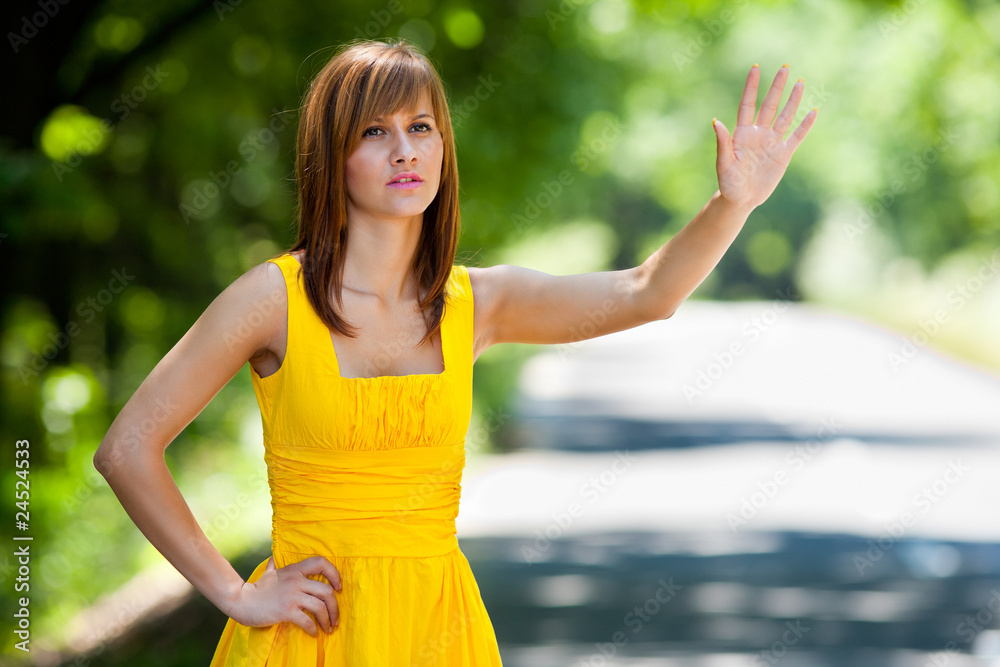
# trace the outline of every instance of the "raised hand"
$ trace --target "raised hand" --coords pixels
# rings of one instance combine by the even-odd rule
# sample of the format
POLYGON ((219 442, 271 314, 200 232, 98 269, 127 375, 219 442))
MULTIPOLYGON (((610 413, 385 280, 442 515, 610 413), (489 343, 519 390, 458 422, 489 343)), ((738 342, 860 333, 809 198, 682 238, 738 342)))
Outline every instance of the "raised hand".
POLYGON ((794 118, 803 94, 804 84, 801 78, 793 87, 788 100, 775 122, 775 115, 789 72, 787 64, 780 67, 755 119, 757 93, 760 75, 759 66, 755 64, 749 72, 738 111, 735 131, 731 135, 723 123, 714 119, 713 124, 717 138, 717 172, 721 197, 741 207, 753 208, 764 202, 773 192, 788 166, 792 155, 814 123, 817 113, 816 109, 811 110, 786 140, 782 139, 794 118))
POLYGON ((254 582, 245 582, 238 598, 227 614, 240 624, 250 627, 268 626, 280 622, 289 621, 297 625, 314 637, 318 636, 317 624, 305 611, 311 612, 328 634, 339 624, 339 609, 334 590, 341 590, 342 584, 339 572, 329 560, 320 556, 314 556, 276 569, 272 556, 260 577, 254 582), (334 585, 307 578, 311 574, 322 574, 334 585))

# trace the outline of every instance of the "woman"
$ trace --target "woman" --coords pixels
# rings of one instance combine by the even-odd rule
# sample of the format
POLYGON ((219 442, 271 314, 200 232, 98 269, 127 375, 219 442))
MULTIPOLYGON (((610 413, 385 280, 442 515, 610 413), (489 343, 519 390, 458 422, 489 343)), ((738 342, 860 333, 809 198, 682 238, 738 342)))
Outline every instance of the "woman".
POLYGON ((789 68, 780 68, 755 118, 759 67, 749 72, 732 135, 716 120, 718 190, 689 224, 637 268, 560 277, 509 265, 480 268, 453 265, 459 232, 458 177, 451 121, 440 78, 424 54, 410 44, 356 40, 344 45, 312 82, 303 106, 298 137, 299 234, 295 247, 249 270, 225 290, 154 369, 116 419, 93 459, 141 531, 190 582, 229 617, 211 665, 500 665, 497 642, 477 585, 455 536, 466 432, 471 414, 472 365, 485 348, 500 343, 570 343, 586 321, 595 337, 670 317, 715 266, 752 211, 771 194, 816 117, 813 109, 784 141, 804 89, 800 79, 775 120, 789 68), (261 413, 273 513, 272 554, 245 581, 205 537, 163 462, 163 450, 247 362, 261 413))

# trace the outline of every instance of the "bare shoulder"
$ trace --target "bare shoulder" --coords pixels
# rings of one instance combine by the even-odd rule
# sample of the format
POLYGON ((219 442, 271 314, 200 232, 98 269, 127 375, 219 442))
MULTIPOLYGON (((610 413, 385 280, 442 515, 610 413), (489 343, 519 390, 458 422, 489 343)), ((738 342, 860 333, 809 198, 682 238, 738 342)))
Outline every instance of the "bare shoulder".
POLYGON ((505 264, 499 264, 489 267, 467 267, 478 311, 481 305, 485 313, 497 308, 504 292, 512 287, 516 288, 518 284, 534 274, 543 275, 538 272, 523 267, 505 264))
POLYGON ((245 281, 245 286, 241 289, 240 308, 245 314, 247 325, 255 329, 254 339, 258 342, 248 360, 262 378, 276 371, 280 367, 285 355, 287 338, 288 298, 285 278, 280 267, 272 262, 266 261, 252 267, 235 282, 245 281))
POLYGON ((481 304, 485 305, 489 298, 491 290, 491 286, 495 283, 496 267, 475 267, 469 266, 467 269, 474 297, 477 307, 481 304))
MULTIPOLYGON (((557 306, 557 285, 565 278, 553 276, 537 270, 521 266, 508 264, 498 264, 490 267, 469 267, 469 274, 475 301, 475 355, 495 344, 503 342, 520 342, 516 336, 511 337, 509 331, 511 321, 547 318, 557 306), (533 301, 538 306, 533 309, 525 307, 533 301)), ((541 341, 523 341, 528 342, 545 342, 541 341)))

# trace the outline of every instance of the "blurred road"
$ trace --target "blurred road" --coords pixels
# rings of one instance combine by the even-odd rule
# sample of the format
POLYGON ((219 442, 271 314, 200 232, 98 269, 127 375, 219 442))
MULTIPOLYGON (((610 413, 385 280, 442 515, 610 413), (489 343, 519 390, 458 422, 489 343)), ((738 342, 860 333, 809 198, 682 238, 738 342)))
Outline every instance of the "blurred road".
POLYGON ((511 425, 500 436, 508 452, 496 455, 469 454, 457 531, 475 571, 509 665, 971 665, 1000 664, 1000 459, 1000 380, 915 345, 904 337, 814 307, 779 301, 729 304, 689 302, 669 320, 547 351, 530 360, 523 373, 511 425))

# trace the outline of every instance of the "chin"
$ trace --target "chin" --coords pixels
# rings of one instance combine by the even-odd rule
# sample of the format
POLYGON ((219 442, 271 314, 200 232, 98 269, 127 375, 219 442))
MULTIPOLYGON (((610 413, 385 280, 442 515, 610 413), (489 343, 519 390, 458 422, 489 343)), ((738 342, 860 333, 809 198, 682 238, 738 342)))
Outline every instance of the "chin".
POLYGON ((418 206, 408 207, 404 209, 398 209, 385 212, 387 216, 398 218, 407 218, 424 214, 429 206, 429 204, 424 206, 418 206))

